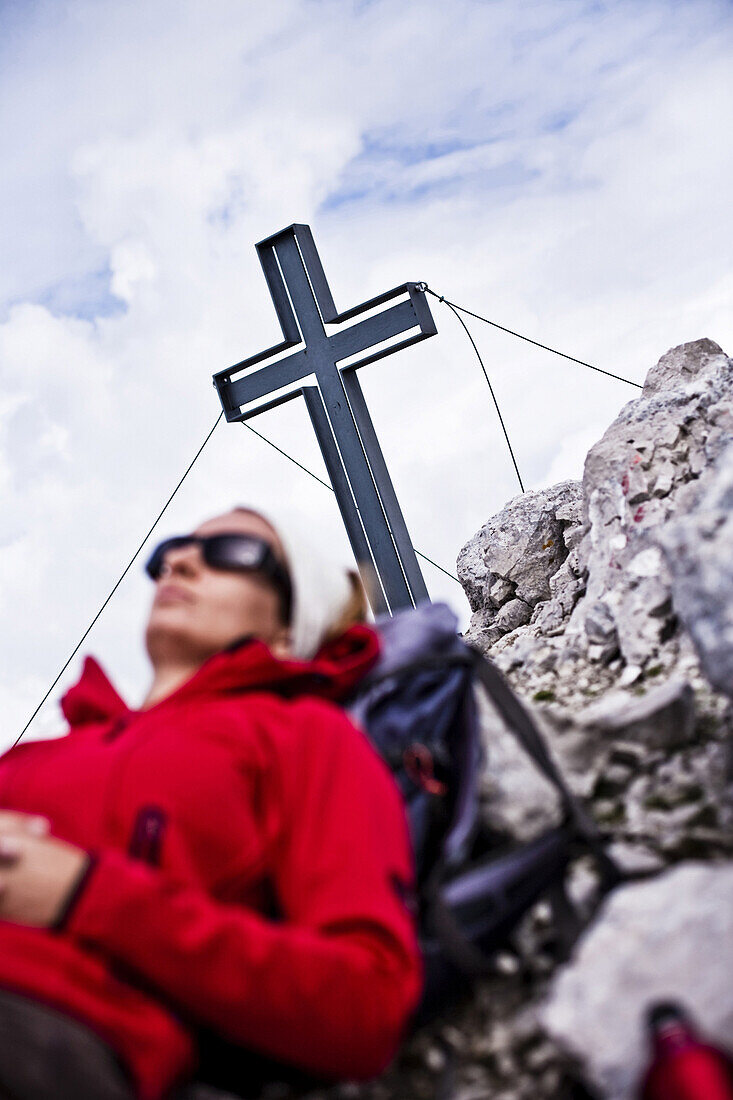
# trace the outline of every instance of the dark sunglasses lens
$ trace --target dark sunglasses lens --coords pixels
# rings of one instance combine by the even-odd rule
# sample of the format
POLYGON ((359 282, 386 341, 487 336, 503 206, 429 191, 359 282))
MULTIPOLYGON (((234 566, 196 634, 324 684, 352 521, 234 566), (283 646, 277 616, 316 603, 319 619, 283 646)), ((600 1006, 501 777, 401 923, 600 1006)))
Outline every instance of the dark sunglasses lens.
POLYGON ((292 597, 292 590, 288 571, 276 558, 271 547, 264 541, 254 536, 238 535, 230 535, 212 536, 201 541, 205 561, 214 568, 235 569, 258 572, 269 578, 281 595, 284 620, 289 622, 292 597))
POLYGON ((245 536, 233 535, 223 535, 209 537, 203 541, 202 547, 206 563, 213 567, 226 568, 257 569, 261 567, 263 560, 263 544, 260 540, 250 539, 245 536))
POLYGON ((145 569, 151 579, 157 580, 160 575, 163 565, 166 553, 174 549, 189 545, 192 540, 186 537, 181 536, 171 538, 163 541, 157 546, 146 564, 145 569))
POLYGON ((145 569, 151 579, 157 581, 161 573, 166 554, 172 550, 196 543, 200 548, 205 562, 209 567, 225 570, 229 569, 261 572, 271 580, 281 594, 285 620, 289 621, 292 596, 291 582, 287 570, 276 558, 270 546, 261 539, 240 534, 224 534, 206 537, 180 536, 165 540, 156 547, 146 564, 145 569))

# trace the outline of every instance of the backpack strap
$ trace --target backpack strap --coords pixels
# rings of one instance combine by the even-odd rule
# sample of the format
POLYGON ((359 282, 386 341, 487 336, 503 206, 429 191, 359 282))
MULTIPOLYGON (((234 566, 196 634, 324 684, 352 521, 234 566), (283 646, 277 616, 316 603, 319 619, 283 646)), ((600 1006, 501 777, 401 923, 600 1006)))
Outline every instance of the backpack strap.
POLYGON ((575 905, 569 896, 566 879, 564 877, 557 880, 548 890, 547 897, 551 909, 557 940, 556 957, 559 962, 564 962, 569 959, 576 942, 583 929, 584 924, 575 905))
POLYGON ((423 886, 422 897, 426 915, 432 932, 439 941, 448 959, 460 973, 472 979, 479 976, 488 976, 494 972, 492 956, 486 953, 468 938, 450 907, 442 896, 440 878, 440 873, 435 873, 423 886))
POLYGON ((508 728, 542 773, 559 793, 567 820, 596 858, 601 875, 604 893, 624 880, 624 874, 605 849, 605 841, 597 825, 570 789, 552 758, 538 727, 521 701, 508 684, 496 666, 474 647, 466 646, 472 657, 475 674, 508 728))
POLYGON ((443 952, 454 968, 470 980, 494 972, 494 954, 497 949, 508 942, 512 931, 523 915, 543 896, 550 901, 555 916, 558 944, 564 955, 569 952, 583 924, 564 888, 567 867, 576 856, 577 840, 573 826, 565 823, 501 855, 486 852, 482 859, 455 875, 446 878, 444 865, 438 865, 423 886, 421 896, 427 934, 438 941, 443 952))
MULTIPOLYGON (((460 973, 472 979, 496 974, 495 956, 471 941, 442 895, 439 881, 435 878, 424 885, 423 896, 431 929, 451 962, 460 973)), ((546 893, 547 899, 551 907, 558 946, 558 961, 567 961, 584 926, 583 922, 568 893, 564 874, 549 886, 546 893)))

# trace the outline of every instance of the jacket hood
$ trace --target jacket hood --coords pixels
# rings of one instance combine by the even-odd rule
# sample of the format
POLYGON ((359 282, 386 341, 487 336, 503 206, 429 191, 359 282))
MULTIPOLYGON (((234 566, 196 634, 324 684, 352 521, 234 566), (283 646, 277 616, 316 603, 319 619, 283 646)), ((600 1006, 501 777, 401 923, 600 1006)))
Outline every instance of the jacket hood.
MULTIPOLYGON (((178 701, 204 696, 231 696, 248 691, 265 690, 287 697, 314 695, 336 701, 343 701, 379 657, 379 639, 375 631, 366 625, 354 625, 335 640, 323 646, 311 661, 283 660, 275 657, 267 645, 256 638, 245 638, 210 658, 178 689, 155 705, 162 706, 174 699, 178 701)), ((61 706, 65 717, 71 727, 117 719, 131 711, 118 693, 97 661, 92 657, 86 657, 79 681, 62 697, 61 706)))

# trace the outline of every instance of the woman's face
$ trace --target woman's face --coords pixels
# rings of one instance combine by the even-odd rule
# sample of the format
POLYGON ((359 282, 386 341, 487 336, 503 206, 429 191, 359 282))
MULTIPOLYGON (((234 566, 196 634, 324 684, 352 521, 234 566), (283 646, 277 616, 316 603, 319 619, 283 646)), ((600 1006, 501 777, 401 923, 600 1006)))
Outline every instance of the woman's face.
MULTIPOLYGON (((247 573, 211 568, 204 561, 199 548, 196 544, 168 551, 164 567, 158 580, 145 635, 146 647, 153 664, 174 661, 197 665, 245 635, 254 635, 264 641, 281 657, 287 654, 288 630, 280 618, 280 595, 270 580, 255 573, 247 573)), ((280 561, 285 561, 284 550, 274 529, 258 514, 241 511, 234 511, 204 522, 193 532, 201 536, 235 532, 266 539, 280 561)))

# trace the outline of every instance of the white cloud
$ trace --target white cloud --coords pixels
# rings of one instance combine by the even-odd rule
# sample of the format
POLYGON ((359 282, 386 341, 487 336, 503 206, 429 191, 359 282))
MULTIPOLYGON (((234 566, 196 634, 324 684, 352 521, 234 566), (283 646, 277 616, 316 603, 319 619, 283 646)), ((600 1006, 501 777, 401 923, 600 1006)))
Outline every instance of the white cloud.
MULTIPOLYGON (((265 6, 227 0, 110 4, 42 1, 19 8, 0 48, 4 170, 0 193, 4 262, 0 280, 0 478, 5 504, 0 535, 4 661, 0 682, 9 737, 88 624, 219 412, 209 375, 278 340, 277 322, 252 244, 294 220, 311 222, 340 309, 409 279, 425 279, 441 293, 518 331, 637 381, 669 345, 707 335, 733 348, 729 272, 731 145, 726 126, 733 100, 730 64, 733 12, 723 0, 549 0, 404 4, 383 0, 366 5, 335 0, 277 0, 265 6)), ((460 545, 518 489, 488 390, 464 333, 448 309, 431 299, 440 336, 363 370, 362 382, 416 546, 452 570, 460 545)), ((582 453, 634 391, 470 319, 529 487, 580 473, 582 453)), ((295 508, 329 539, 347 548, 333 497, 242 427, 222 424, 160 526, 170 532, 236 500, 295 508)), ((88 640, 134 697, 144 687, 145 663, 136 644, 149 595, 136 567, 123 583, 88 640)), ((325 476, 304 408, 289 405, 254 425, 325 476)), ((432 593, 466 605, 455 583, 425 566, 432 593)))

